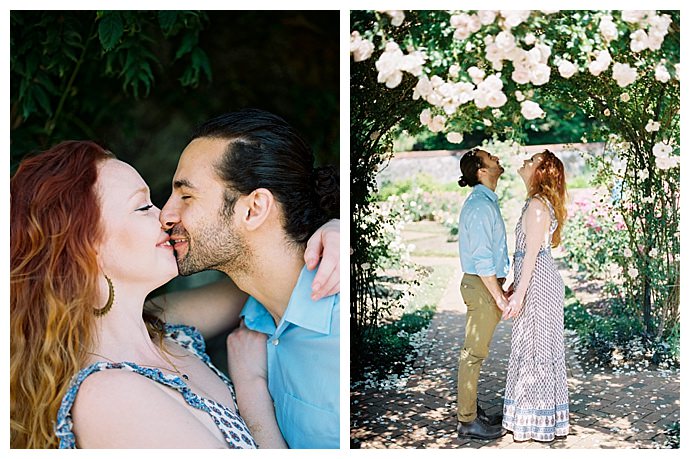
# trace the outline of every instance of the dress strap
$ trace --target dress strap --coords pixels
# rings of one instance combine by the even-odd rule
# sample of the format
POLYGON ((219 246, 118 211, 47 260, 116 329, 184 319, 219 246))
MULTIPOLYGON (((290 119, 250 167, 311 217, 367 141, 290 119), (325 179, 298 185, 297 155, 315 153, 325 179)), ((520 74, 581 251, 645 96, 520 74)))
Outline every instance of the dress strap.
POLYGON ((214 366, 205 350, 205 342, 203 336, 195 327, 186 325, 174 325, 166 324, 165 328, 167 337, 168 337, 184 348, 190 351, 206 364, 216 375, 220 377, 230 390, 234 402, 237 403, 234 387, 232 383, 228 377, 214 366))

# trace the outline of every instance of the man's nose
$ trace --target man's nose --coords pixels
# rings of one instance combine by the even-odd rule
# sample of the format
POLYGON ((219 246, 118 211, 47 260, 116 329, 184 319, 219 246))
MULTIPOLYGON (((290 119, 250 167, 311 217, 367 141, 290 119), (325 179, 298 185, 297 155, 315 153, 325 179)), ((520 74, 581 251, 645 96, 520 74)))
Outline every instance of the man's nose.
POLYGON ((159 218, 161 225, 165 230, 169 230, 176 224, 180 222, 180 218, 178 209, 172 202, 172 196, 161 210, 159 218))

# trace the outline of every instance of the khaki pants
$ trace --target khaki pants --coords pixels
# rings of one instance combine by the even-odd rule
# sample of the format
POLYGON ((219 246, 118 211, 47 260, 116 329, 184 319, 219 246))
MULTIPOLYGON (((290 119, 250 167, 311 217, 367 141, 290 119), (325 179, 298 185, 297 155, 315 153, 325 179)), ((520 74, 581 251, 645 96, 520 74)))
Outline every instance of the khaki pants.
POLYGON ((479 276, 465 273, 461 282, 461 294, 467 307, 465 338, 464 345, 458 360, 458 380, 457 419, 462 422, 471 422, 477 417, 477 386, 481 367, 484 360, 488 355, 490 343, 496 326, 500 320, 502 314, 493 298, 479 276))

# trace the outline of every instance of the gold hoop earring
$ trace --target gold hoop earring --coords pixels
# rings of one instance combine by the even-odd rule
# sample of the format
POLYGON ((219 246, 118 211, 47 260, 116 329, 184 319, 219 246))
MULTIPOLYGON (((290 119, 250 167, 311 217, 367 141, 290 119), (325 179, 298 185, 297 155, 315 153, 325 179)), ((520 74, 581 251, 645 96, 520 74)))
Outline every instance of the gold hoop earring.
POLYGON ((114 288, 112 282, 109 277, 104 275, 105 278, 108 284, 109 293, 108 294, 108 299, 104 307, 100 309, 93 308, 93 312, 96 317, 101 317, 105 315, 109 312, 112 307, 115 297, 114 292, 114 288))

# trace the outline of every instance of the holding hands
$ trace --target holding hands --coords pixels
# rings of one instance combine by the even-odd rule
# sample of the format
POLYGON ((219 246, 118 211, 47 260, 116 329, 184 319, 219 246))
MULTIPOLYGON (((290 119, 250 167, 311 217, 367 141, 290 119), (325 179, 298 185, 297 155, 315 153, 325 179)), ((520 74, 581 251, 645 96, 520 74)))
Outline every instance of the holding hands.
POLYGON ((526 292, 521 290, 522 289, 515 290, 514 283, 512 283, 509 287, 505 294, 508 299, 508 301, 505 309, 502 309, 503 311, 502 319, 509 319, 517 317, 521 312, 524 304, 524 300, 526 292))

